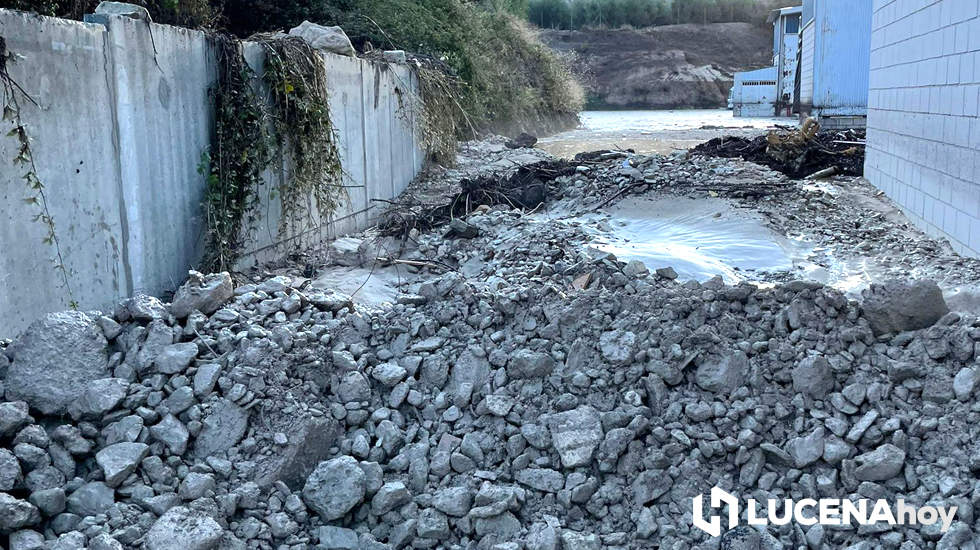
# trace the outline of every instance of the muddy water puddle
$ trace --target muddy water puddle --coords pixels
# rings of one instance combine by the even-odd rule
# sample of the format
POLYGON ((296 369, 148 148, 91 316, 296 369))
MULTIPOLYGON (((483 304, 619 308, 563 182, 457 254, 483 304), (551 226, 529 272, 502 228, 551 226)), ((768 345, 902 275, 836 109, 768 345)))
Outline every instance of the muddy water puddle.
POLYGON ((844 260, 835 258, 830 250, 815 247, 805 236, 790 237, 774 232, 756 212, 741 209, 722 199, 694 199, 678 198, 652 199, 639 198, 625 200, 616 206, 595 214, 576 218, 593 238, 591 246, 612 254, 622 261, 641 260, 650 270, 671 267, 677 272, 679 279, 704 281, 719 275, 729 284, 744 282, 766 283, 778 280, 802 279, 824 283, 855 297, 873 281, 878 280, 879 269, 872 258, 857 257, 844 260))

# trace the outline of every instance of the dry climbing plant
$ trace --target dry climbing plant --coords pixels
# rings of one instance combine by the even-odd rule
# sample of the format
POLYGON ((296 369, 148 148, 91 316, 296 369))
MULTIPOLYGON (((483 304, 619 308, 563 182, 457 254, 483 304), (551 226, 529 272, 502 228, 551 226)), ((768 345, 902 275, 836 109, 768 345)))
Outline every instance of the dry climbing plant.
POLYGON ((54 221, 49 209, 45 187, 38 175, 30 139, 26 126, 21 116, 21 98, 36 106, 34 99, 9 75, 8 65, 16 61, 16 55, 7 49, 4 37, 0 36, 0 85, 2 85, 3 105, 2 119, 13 126, 6 136, 17 141, 17 154, 13 160, 14 165, 25 172, 21 177, 25 182, 28 193, 24 200, 29 205, 37 209, 33 220, 44 225, 46 232, 43 242, 54 249, 55 256, 54 261, 55 268, 61 277, 69 299, 69 305, 73 310, 78 308, 70 283, 68 270, 65 264, 54 221))
POLYGON ((280 189, 282 212, 279 230, 284 236, 291 229, 298 234, 305 218, 315 225, 330 218, 345 195, 344 174, 337 142, 336 132, 330 117, 326 72, 323 58, 302 38, 291 36, 279 37, 258 37, 266 55, 264 79, 269 88, 272 99, 272 122, 280 151, 287 152, 289 160, 289 184, 280 189), (314 218, 312 209, 302 208, 312 196, 319 220, 314 218))
POLYGON ((279 234, 286 235, 292 230, 297 231, 309 212, 306 205, 312 197, 321 221, 330 218, 344 195, 344 176, 334 128, 330 116, 323 59, 304 41, 296 37, 257 36, 266 54, 264 80, 269 89, 269 98, 262 97, 253 86, 255 75, 243 58, 241 41, 225 35, 216 35, 220 71, 217 84, 212 93, 216 111, 216 127, 211 147, 202 159, 200 171, 207 177, 206 207, 208 224, 207 264, 209 269, 231 269, 255 233, 263 172, 277 156, 274 147, 279 151, 279 160, 288 155, 289 177, 276 189, 282 206, 279 234))
POLYGON ((415 57, 416 73, 418 80, 418 89, 414 92, 409 85, 407 102, 400 94, 398 114, 405 124, 414 125, 414 131, 422 149, 438 163, 445 166, 451 166, 455 164, 459 136, 474 136, 476 131, 466 112, 461 106, 462 90, 465 85, 445 64, 431 58, 415 57))

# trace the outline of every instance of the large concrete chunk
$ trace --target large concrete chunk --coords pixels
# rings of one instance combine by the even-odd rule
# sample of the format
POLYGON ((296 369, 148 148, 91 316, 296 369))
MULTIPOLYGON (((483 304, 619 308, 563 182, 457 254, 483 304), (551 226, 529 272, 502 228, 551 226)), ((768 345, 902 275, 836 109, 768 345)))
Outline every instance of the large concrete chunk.
POLYGON ((745 354, 739 351, 717 358, 712 358, 706 361, 697 368, 695 375, 695 382, 702 389, 710 392, 728 394, 744 384, 749 372, 749 363, 745 354))
POLYGON ((145 544, 147 550, 209 550, 217 546, 222 536, 222 528, 215 520, 206 515, 181 506, 172 508, 157 520, 146 535, 145 544))
POLYGON ((318 464, 327 458, 340 433, 340 425, 334 419, 316 418, 305 418, 297 421, 288 429, 280 430, 287 435, 287 443, 285 447, 263 458, 258 464, 256 470, 256 482, 261 486, 267 486, 277 481, 282 481, 293 490, 300 490, 310 474, 318 464))
POLYGON ((342 456, 319 464, 307 480, 302 493, 303 499, 309 507, 319 514, 324 521, 330 521, 341 518, 364 500, 365 492, 365 475, 355 459, 349 456, 342 456))
POLYGON ((949 311, 941 290, 935 282, 930 280, 921 280, 912 282, 893 280, 882 284, 874 284, 862 293, 864 315, 876 335, 922 329, 931 326, 949 311))
POLYGON ((244 435, 248 427, 249 412, 236 404, 226 399, 221 399, 214 407, 210 414, 204 419, 202 429, 195 441, 194 452, 197 457, 204 458, 219 452, 227 451, 239 442, 244 435))
POLYGON ((100 15, 111 15, 127 17, 151 22, 151 17, 147 9, 141 6, 129 3, 110 1, 101 1, 95 10, 95 14, 100 15))
POLYGON ((133 472, 148 453, 149 449, 148 445, 141 443, 122 442, 105 447, 96 454, 96 461, 103 470, 106 482, 111 487, 117 487, 133 472))
POLYGON ((857 466, 854 473, 857 479, 863 481, 885 481, 894 477, 901 472, 905 462, 906 453, 892 444, 885 444, 872 451, 865 453, 856 457, 857 466))
POLYGON ((207 315, 216 311, 235 295, 232 280, 227 272, 205 275, 193 270, 189 272, 188 279, 175 293, 170 309, 172 314, 179 319, 185 318, 195 310, 207 315))
POLYGON ((352 57, 357 55, 350 40, 342 28, 335 26, 329 27, 305 21, 298 26, 290 30, 288 34, 304 38, 314 49, 352 57))
POLYGON ((595 451, 603 438, 603 432, 600 418, 598 413, 594 408, 587 406, 581 406, 576 409, 556 414, 549 419, 549 427, 553 444, 560 456, 563 466, 567 468, 572 468, 589 464, 595 451))
POLYGON ((40 514, 37 508, 29 502, 18 499, 5 493, 0 493, 0 533, 8 533, 18 529, 36 524, 40 522, 40 514))
POLYGON ((9 348, 13 358, 6 377, 6 399, 11 400, 24 400, 33 408, 46 415, 59 415, 67 413, 73 402, 82 397, 90 382, 108 377, 107 341, 97 322, 86 314, 79 312, 62 312, 49 314, 33 323, 9 348))

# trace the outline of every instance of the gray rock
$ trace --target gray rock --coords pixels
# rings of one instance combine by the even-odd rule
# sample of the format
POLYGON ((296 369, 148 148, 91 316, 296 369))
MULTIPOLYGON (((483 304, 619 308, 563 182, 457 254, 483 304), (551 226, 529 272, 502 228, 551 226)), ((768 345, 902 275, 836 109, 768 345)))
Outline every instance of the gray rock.
POLYGON ((271 485, 277 481, 281 481, 294 491, 300 491, 317 465, 328 458, 332 454, 331 449, 336 443, 338 436, 343 432, 340 425, 334 419, 322 418, 298 418, 284 430, 288 441, 285 447, 260 459, 257 464, 254 479, 262 487, 271 485))
POLYGON ((353 371, 345 374, 341 379, 335 391, 339 399, 344 403, 366 401, 370 399, 371 393, 371 389, 370 384, 362 372, 353 371))
POLYGON ((206 496, 216 488, 216 482, 214 476, 210 474, 195 472, 190 472, 182 481, 179 487, 178 494, 184 501, 192 501, 206 496))
POLYGON ((61 535, 52 543, 47 547, 51 550, 87 550, 87 538, 84 533, 74 530, 61 535))
POLYGON ((120 542, 107 533, 101 533, 88 541, 89 546, 89 550, 123 550, 124 548, 120 542))
POLYGON ((0 448, 0 491, 10 491, 16 487, 22 480, 22 472, 20 464, 16 456, 10 451, 4 448, 0 448))
POLYGON ((102 430, 102 436, 106 446, 121 442, 133 442, 137 440, 144 427, 144 422, 142 418, 136 415, 130 415, 120 419, 116 422, 111 423, 102 430))
POLYGON ((317 529, 317 534, 319 542, 318 548, 324 550, 360 550, 360 546, 357 533, 353 530, 335 526, 324 526, 317 529))
POLYGON ((743 525, 730 530, 722 534, 720 544, 721 550, 762 550, 762 538, 757 530, 751 527, 743 525))
POLYGON ((504 395, 488 395, 485 399, 486 409, 493 415, 502 417, 506 416, 512 409, 515 403, 512 397, 504 395))
POLYGON ((544 377, 549 375, 553 371, 555 364, 554 359, 546 353, 536 352, 529 350, 524 349, 516 351, 512 354, 507 366, 507 375, 513 379, 527 379, 544 377))
POLYGON ((190 365, 199 352, 198 346, 193 343, 178 343, 165 346, 156 357, 153 362, 155 372, 166 374, 176 374, 184 372, 190 365))
POLYGON ((89 383, 109 376, 108 368, 107 341, 97 322, 86 314, 78 312, 62 312, 49 314, 31 324, 25 332, 9 346, 7 353, 12 355, 12 361, 6 375, 6 399, 12 401, 22 400, 45 415, 59 415, 67 413, 72 403, 82 396, 89 383))
POLYGON ((974 368, 964 367, 956 375, 953 380, 953 389, 955 397, 960 401, 965 402, 969 400, 973 393, 978 381, 978 373, 974 368))
POLYGON ((601 541, 597 535, 593 533, 588 534, 564 529, 561 532, 562 550, 601 550, 603 546, 601 541))
POLYGON ((557 527, 545 522, 538 522, 531 525, 525 542, 528 550, 558 550, 559 546, 559 536, 557 527))
POLYGON ((9 533, 13 531, 38 524, 40 521, 40 514, 37 508, 32 504, 26 501, 18 499, 6 493, 0 492, 0 533, 9 533))
POLYGON ((433 497, 432 504, 436 509, 450 516, 459 517, 465 516, 470 510, 473 504, 474 493, 470 488, 463 486, 456 486, 438 490, 433 497))
POLYGON ((9 537, 9 550, 45 550, 46 546, 44 536, 36 531, 26 529, 13 532, 9 537))
POLYGON ((65 511, 67 503, 66 493, 62 487, 46 489, 33 492, 29 497, 29 501, 37 507, 44 516, 52 517, 65 511))
POLYGON ((862 292, 864 317, 868 320, 875 335, 908 331, 926 328, 932 325, 950 311, 936 282, 930 280, 906 281, 892 280, 882 284, 874 284, 862 292))
POLYGON ((670 280, 674 280, 678 278, 678 274, 674 268, 667 266, 669 267, 660 268, 656 269, 656 273, 659 277, 670 280))
POLYGON ((383 363, 374 367, 371 376, 385 386, 391 388, 400 382, 406 377, 407 373, 406 369, 394 363, 383 363))
POLYGON ((95 14, 101 15, 120 16, 150 22, 151 18, 147 9, 143 7, 128 3, 111 1, 103 1, 96 7, 95 14))
POLYGON ((829 393, 833 391, 835 383, 833 372, 829 363, 823 356, 807 356, 793 369, 792 374, 794 391, 804 393, 816 399, 822 399, 829 393))
POLYGON ((218 380, 221 373, 221 368, 220 364, 214 363, 207 363, 199 366, 197 371, 194 376, 193 381, 193 392, 198 397, 204 397, 208 395, 213 391, 214 387, 218 380))
POLYGON ((407 61, 406 51, 402 50, 388 50, 383 52, 383 60, 389 63, 400 64, 405 64, 407 61))
POLYGON ((96 454, 96 461, 104 472, 106 484, 112 487, 117 487, 131 474, 135 471, 140 462, 146 457, 149 451, 149 446, 143 443, 121 442, 105 447, 96 454))
POLYGON ((573 410, 562 412, 551 416, 548 423, 553 446, 558 452, 564 467, 573 468, 589 464, 597 447, 603 439, 603 432, 600 418, 598 412, 594 408, 587 406, 582 406, 573 410))
POLYGON ((633 481, 632 486, 634 498, 634 502, 638 505, 646 505, 655 501, 669 491, 673 484, 673 480, 669 474, 663 471, 655 470, 647 470, 640 473, 633 481))
POLYGON ((384 514, 401 506, 411 500, 411 495, 404 483, 397 481, 384 483, 374 496, 371 503, 372 513, 379 516, 384 514))
POLYGON ((289 31, 290 35, 301 37, 309 43, 314 49, 351 57, 357 56, 349 39, 341 27, 328 27, 305 21, 289 31))
POLYGON ((74 419, 98 419, 118 406, 127 395, 129 386, 129 381, 119 378, 108 378, 92 381, 88 383, 79 399, 70 405, 70 413, 74 419))
POLYGON ((467 350, 460 354, 453 366, 449 378, 449 382, 446 390, 454 394, 458 393, 462 385, 466 383, 471 384, 473 388, 478 388, 482 387, 489 377, 490 369, 490 364, 485 357, 479 357, 467 350))
POLYGON ((885 481, 894 477, 902 471, 906 456, 905 452, 891 444, 885 444, 872 451, 859 455, 855 459, 857 465, 854 474, 857 479, 863 481, 885 481))
POLYGON ((631 360, 634 354, 636 345, 636 335, 632 331, 616 330, 603 332, 600 336, 599 341, 599 348, 603 358, 612 363, 617 364, 623 364, 631 360))
POLYGON ((7 437, 11 436, 33 420, 29 414, 29 408, 27 402, 23 401, 11 401, 13 400, 0 403, 0 437, 7 437))
POLYGON ((634 278, 642 278, 648 276, 650 272, 646 265, 641 260, 632 260, 624 267, 623 272, 628 276, 634 278))
POLYGON ((239 442, 247 430, 248 426, 249 412, 227 399, 221 399, 214 406, 210 414, 203 421, 203 426, 195 441, 194 450, 195 456, 203 458, 229 450, 239 442))
POLYGON ((816 462, 823 456, 824 452, 825 432, 824 428, 820 427, 807 436, 794 438, 789 440, 786 445, 786 450, 792 458, 795 468, 802 468, 807 466, 816 462))
POLYGON ((417 524, 417 533, 418 537, 439 540, 444 540, 450 536, 450 531, 448 519, 444 514, 434 509, 429 508, 424 510, 419 514, 417 524))
POLYGON ((750 367, 748 359, 744 353, 740 351, 735 352, 721 357, 713 357, 708 359, 698 367, 695 373, 695 381, 698 386, 706 391, 725 394, 730 393, 744 384, 749 372, 750 367))
POLYGON ((147 550, 210 550, 217 547, 223 533, 222 527, 211 517, 186 507, 179 506, 170 509, 154 523, 146 535, 145 544, 147 550))
POLYGON ((106 484, 100 481, 93 481, 83 485, 70 494, 67 499, 67 509, 68 511, 81 517, 92 516, 104 513, 114 504, 114 490, 106 484))
POLYGON ((182 455, 186 452, 189 435, 187 428, 177 418, 172 415, 168 414, 157 424, 149 428, 149 432, 153 438, 164 443, 171 453, 178 456, 182 455))
POLYGON ((196 310, 206 315, 210 315, 215 312, 234 296, 234 289, 231 277, 227 272, 205 275, 195 271, 189 271, 188 279, 175 293, 170 309, 171 313, 178 319, 184 319, 196 310))
POLYGON ((515 477, 518 482, 537 490, 545 492, 556 493, 564 487, 565 479, 563 474, 554 470, 542 468, 530 468, 518 471, 515 477))
POLYGON ((341 518, 365 499, 365 475, 355 459, 349 456, 342 456, 319 464, 307 480, 302 492, 304 502, 313 510, 319 514, 324 521, 330 521, 341 518))

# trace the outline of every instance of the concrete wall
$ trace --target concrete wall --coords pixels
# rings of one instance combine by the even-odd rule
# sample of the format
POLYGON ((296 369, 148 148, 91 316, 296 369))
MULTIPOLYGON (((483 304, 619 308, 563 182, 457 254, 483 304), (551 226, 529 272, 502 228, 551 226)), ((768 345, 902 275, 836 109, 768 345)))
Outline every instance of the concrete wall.
POLYGON ((868 143, 865 172, 868 179, 897 203, 915 223, 933 235, 946 237, 958 252, 980 257, 980 119, 977 112, 980 95, 980 8, 975 1, 949 0, 874 0, 868 121, 868 143))
MULTIPOLYGON (((22 114, 33 142, 36 163, 47 197, 75 299, 83 309, 106 308, 137 291, 160 294, 176 287, 201 257, 203 242, 202 201, 205 183, 196 170, 211 135, 213 116, 208 94, 216 69, 213 47, 204 33, 117 17, 104 18, 104 24, 79 23, 0 9, 0 35, 20 58, 8 68, 11 75, 38 103, 37 107, 21 99, 22 114)), ((392 198, 400 192, 421 168, 423 157, 416 144, 409 110, 399 109, 399 101, 407 101, 418 84, 408 68, 325 54, 332 117, 337 129, 350 199, 328 220, 316 220, 296 235, 278 235, 279 202, 266 196, 252 257, 269 259, 298 244, 311 245, 329 237, 367 227, 379 207, 372 198, 392 198)), ((0 139, 0 289, 0 337, 10 337, 39 315, 68 307, 68 293, 54 267, 54 249, 42 243, 46 228, 33 220, 37 210, 21 201, 29 194, 21 178, 24 171, 11 165, 17 143, 9 137, 0 139)), ((269 169, 266 194, 288 175, 288 167, 269 169)), ((246 47, 248 62, 261 71, 262 55, 257 44, 246 47)))

